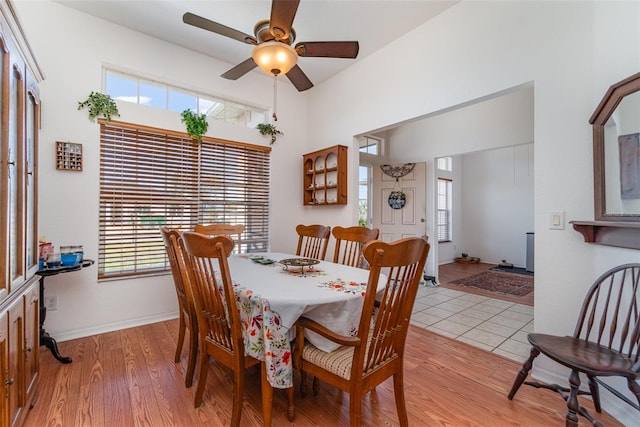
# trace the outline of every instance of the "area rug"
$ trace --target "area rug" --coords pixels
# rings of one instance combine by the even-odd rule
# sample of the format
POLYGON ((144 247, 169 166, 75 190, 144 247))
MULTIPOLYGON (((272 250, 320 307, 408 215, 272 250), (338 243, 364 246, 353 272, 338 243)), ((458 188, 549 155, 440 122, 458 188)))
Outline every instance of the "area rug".
POLYGON ((532 292, 534 283, 533 276, 529 276, 520 274, 507 273, 489 270, 475 275, 452 281, 451 283, 461 285, 467 287, 481 289, 493 292, 517 296, 522 296, 532 292))
POLYGON ((512 268, 504 267, 497 266, 490 269, 494 271, 499 271, 517 274, 521 274, 533 276, 535 272, 528 271, 524 268, 518 267, 510 267, 512 268))

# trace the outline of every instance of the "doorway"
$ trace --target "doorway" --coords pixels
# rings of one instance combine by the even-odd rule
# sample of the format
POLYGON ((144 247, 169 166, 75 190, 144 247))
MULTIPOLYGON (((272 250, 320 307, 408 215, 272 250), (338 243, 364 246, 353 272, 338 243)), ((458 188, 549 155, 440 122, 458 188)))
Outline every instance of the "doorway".
MULTIPOLYGON (((370 134, 383 141, 379 155, 385 161, 397 163, 419 160, 426 160, 426 208, 424 212, 426 233, 432 246, 427 263, 427 274, 437 276, 440 264, 451 262, 463 252, 468 252, 489 263, 500 263, 504 257, 513 260, 514 264, 522 263, 511 254, 520 253, 524 264, 526 248, 526 232, 533 232, 533 195, 525 204, 525 212, 530 222, 520 237, 510 238, 512 246, 495 244, 503 233, 503 228, 512 226, 513 215, 502 218, 504 201, 499 201, 499 196, 505 194, 505 187, 493 186, 491 192, 481 193, 482 187, 473 175, 479 170, 485 174, 480 179, 491 182, 493 173, 503 174, 503 185, 513 185, 516 180, 533 182, 533 150, 534 88, 531 82, 486 97, 430 114, 402 124, 388 127, 370 134), (462 205, 468 212, 466 222, 458 222, 460 228, 454 229, 451 241, 439 243, 437 224, 436 186, 437 174, 434 159, 450 156, 454 159, 454 170, 463 175, 452 175, 453 185, 453 221, 460 220, 462 205), (465 239, 463 235, 475 233, 474 239, 465 239), (487 225, 484 220, 501 219, 487 225), (498 167, 505 160, 506 168, 498 167), (505 177, 510 166, 511 176, 505 177)), ((373 210, 373 223, 381 221, 377 216, 382 212, 373 210)), ((373 188, 374 202, 379 190, 373 188)), ((511 233, 521 234, 517 229, 511 233)), ((514 205, 523 205, 519 200, 514 205)))

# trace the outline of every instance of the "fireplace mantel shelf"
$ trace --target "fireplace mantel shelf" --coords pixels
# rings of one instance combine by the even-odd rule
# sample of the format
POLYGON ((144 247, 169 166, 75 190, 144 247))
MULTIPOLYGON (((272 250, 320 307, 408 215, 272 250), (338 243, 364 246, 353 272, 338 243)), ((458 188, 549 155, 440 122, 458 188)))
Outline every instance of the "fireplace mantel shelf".
POLYGON ((575 230, 583 235, 585 242, 603 245, 634 249, 640 249, 640 223, 636 222, 614 221, 581 221, 575 220, 570 222, 575 230))

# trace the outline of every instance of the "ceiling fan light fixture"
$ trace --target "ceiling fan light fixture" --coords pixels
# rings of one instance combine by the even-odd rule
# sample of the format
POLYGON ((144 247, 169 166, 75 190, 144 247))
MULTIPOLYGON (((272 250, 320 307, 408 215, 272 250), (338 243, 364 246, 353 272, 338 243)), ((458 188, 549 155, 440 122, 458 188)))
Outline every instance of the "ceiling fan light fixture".
POLYGON ((262 42, 253 48, 252 57, 255 63, 268 75, 284 75, 297 64, 298 55, 294 48, 287 44, 276 41, 262 42))

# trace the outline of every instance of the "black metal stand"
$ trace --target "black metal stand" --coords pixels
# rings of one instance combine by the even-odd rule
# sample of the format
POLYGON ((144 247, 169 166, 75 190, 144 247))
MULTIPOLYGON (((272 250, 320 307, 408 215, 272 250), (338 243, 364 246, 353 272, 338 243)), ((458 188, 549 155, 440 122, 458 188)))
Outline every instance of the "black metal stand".
POLYGON ((59 351, 56 340, 47 333, 44 327, 44 323, 46 318, 46 310, 44 294, 44 278, 50 276, 68 272, 77 271, 94 264, 94 260, 83 260, 79 265, 70 267, 62 267, 55 269, 46 269, 40 270, 36 273, 40 276, 39 284, 40 290, 40 296, 39 309, 40 319, 39 323, 40 335, 39 340, 40 346, 44 345, 50 350, 55 359, 64 364, 72 363, 72 358, 70 357, 62 356, 59 351))

